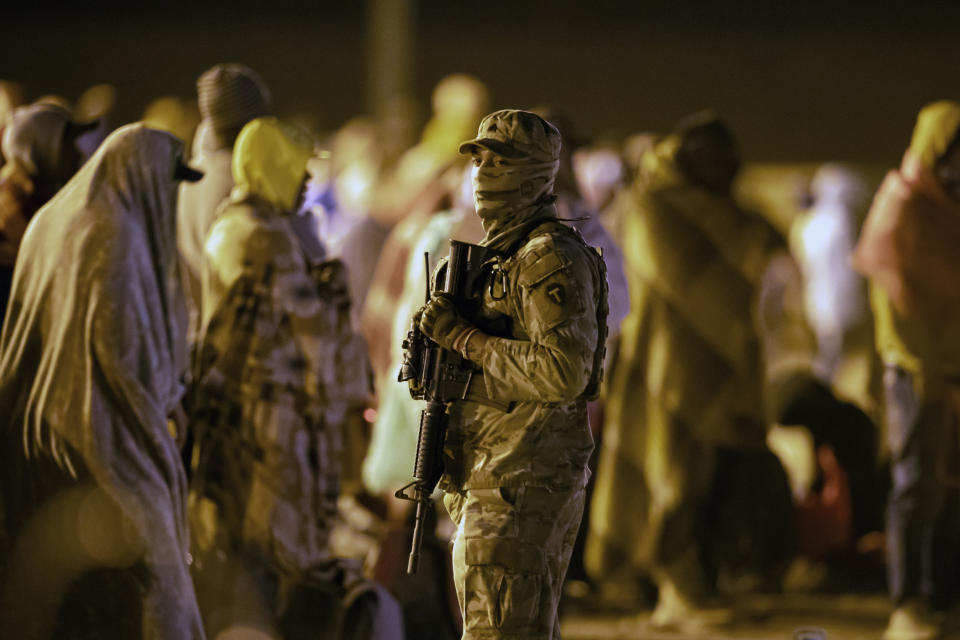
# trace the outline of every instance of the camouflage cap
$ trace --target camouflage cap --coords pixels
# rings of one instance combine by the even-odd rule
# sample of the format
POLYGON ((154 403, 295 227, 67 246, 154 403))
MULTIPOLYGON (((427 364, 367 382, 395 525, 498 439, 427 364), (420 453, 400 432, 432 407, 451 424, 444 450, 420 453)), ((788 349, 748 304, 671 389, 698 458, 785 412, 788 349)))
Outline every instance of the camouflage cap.
POLYGON ((459 148, 459 153, 464 154, 476 153, 477 148, 486 148, 502 156, 510 158, 530 157, 539 161, 558 161, 561 145, 561 136, 556 127, 532 112, 515 109, 504 109, 488 115, 481 121, 476 138, 462 143, 459 148))

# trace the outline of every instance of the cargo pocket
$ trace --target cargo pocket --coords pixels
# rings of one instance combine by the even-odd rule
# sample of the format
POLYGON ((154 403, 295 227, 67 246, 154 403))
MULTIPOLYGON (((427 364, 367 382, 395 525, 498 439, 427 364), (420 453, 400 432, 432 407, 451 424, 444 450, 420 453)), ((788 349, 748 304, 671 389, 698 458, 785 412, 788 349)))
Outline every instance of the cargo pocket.
POLYGON ((464 506, 464 534, 466 538, 515 538, 519 533, 519 520, 517 510, 517 500, 523 489, 488 488, 490 489, 467 489, 467 501, 464 506))
POLYGON ((466 592, 471 595, 471 601, 467 605, 467 615, 474 617, 475 622, 480 623, 477 617, 483 618, 483 626, 488 626, 507 633, 521 633, 532 636, 538 633, 536 626, 540 608, 540 599, 544 570, 543 551, 538 547, 513 540, 496 540, 468 539, 466 543, 466 592))

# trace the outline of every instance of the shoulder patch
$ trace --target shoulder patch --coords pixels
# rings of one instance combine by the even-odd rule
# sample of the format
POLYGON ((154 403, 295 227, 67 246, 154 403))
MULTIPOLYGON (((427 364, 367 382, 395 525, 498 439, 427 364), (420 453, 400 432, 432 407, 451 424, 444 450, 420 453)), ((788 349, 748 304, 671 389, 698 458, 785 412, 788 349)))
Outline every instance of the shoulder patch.
POLYGON ((545 287, 545 295, 548 300, 559 306, 563 305, 566 299, 566 289, 563 284, 557 282, 549 284, 545 287))
POLYGON ((574 260, 578 258, 575 247, 563 235, 545 234, 536 238, 526 246, 519 260, 517 282, 522 290, 525 312, 525 322, 531 335, 541 334, 580 318, 587 309, 582 284, 577 280, 576 271, 573 267, 574 260))

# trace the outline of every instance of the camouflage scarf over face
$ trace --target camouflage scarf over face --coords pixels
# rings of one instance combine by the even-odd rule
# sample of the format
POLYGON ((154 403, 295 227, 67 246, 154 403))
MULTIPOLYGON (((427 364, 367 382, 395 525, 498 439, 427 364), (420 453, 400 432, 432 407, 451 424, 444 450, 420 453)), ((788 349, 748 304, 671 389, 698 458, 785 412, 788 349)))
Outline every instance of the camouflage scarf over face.
POLYGON ((558 161, 528 162, 499 167, 474 167, 472 176, 476 209, 486 233, 485 245, 489 245, 495 237, 502 236, 514 228, 523 225, 535 216, 551 199, 558 165, 558 161))

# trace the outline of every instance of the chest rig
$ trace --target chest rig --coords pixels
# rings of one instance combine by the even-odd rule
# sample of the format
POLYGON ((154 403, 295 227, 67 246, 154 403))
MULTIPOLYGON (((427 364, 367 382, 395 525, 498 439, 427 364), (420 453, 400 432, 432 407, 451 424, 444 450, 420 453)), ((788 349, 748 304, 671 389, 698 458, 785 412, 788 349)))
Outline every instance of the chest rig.
MULTIPOLYGON (((591 302, 595 303, 598 336, 590 379, 581 397, 592 400, 597 397, 603 377, 603 365, 606 353, 606 340, 608 336, 607 318, 609 313, 607 276, 605 263, 599 251, 591 248, 586 244, 578 231, 558 221, 549 220, 538 224, 506 251, 486 254, 479 267, 474 287, 472 304, 461 311, 464 316, 485 332, 492 336, 523 340, 528 338, 523 328, 515 323, 514 318, 519 317, 521 311, 513 305, 518 296, 510 294, 518 286, 516 272, 522 259, 521 250, 532 240, 543 235, 562 235, 589 249, 582 254, 587 258, 594 281, 594 298, 591 302)), ((558 260, 555 265, 559 269, 563 264, 558 260)), ((442 275, 440 266, 437 275, 442 275)))

